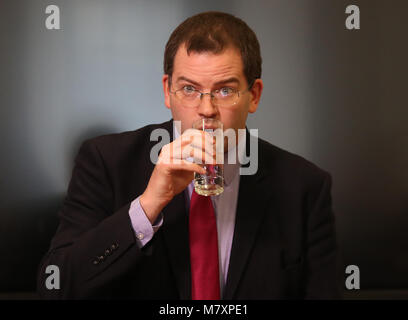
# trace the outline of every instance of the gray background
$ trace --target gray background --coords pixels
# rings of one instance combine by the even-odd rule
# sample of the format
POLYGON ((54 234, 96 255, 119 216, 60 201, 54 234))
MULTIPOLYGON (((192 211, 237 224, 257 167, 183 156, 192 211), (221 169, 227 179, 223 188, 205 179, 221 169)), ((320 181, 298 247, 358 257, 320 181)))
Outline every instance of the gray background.
POLYGON ((0 292, 29 291, 34 290, 36 269, 40 259, 47 249, 57 224, 56 214, 66 191, 78 147, 84 139, 102 134, 136 129, 146 124, 162 122, 170 118, 170 112, 164 107, 161 83, 163 52, 165 44, 172 30, 187 17, 205 10, 227 11, 244 19, 259 37, 264 62, 263 67, 264 92, 258 112, 249 118, 248 127, 259 129, 260 136, 280 147, 303 156, 331 173, 333 177, 333 196, 339 240, 345 264, 354 264, 360 267, 362 289, 408 289, 408 192, 407 59, 408 1, 253 1, 98 1, 94 0, 68 1, 1 1, 0 5, 0 142, 0 253, 0 292), (358 4, 361 11, 361 31, 348 31, 345 27, 345 7, 350 4, 358 4), (45 29, 45 7, 50 4, 57 4, 61 11, 61 31, 45 29))

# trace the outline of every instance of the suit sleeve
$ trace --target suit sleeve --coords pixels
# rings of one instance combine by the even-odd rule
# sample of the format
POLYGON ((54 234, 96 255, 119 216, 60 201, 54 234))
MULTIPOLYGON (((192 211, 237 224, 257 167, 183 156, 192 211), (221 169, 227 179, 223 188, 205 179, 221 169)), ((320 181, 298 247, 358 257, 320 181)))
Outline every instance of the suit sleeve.
POLYGON ((323 182, 317 192, 312 192, 312 209, 308 218, 307 231, 307 257, 306 266, 307 270, 306 289, 306 299, 337 299, 341 298, 340 282, 341 280, 341 265, 336 238, 335 221, 334 215, 332 207, 331 190, 332 181, 330 174, 325 173, 323 182))
POLYGON ((67 195, 59 212, 60 223, 49 250, 42 260, 38 270, 37 289, 39 296, 46 299, 77 299, 97 297, 103 292, 120 283, 120 279, 144 258, 144 254, 137 244, 129 215, 130 203, 113 212, 113 202, 114 194, 101 156, 96 145, 92 140, 88 140, 82 145, 76 158, 71 180, 68 189, 67 195), (48 265, 58 266, 60 273, 59 289, 49 289, 46 284, 47 279, 50 275, 45 272, 48 265))

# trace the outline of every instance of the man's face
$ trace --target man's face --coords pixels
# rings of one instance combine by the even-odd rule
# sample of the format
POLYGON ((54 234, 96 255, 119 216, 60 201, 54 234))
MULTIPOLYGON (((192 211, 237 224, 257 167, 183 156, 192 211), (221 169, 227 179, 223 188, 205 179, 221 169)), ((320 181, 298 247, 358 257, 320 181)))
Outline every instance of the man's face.
POLYGON ((189 56, 184 46, 180 46, 174 59, 172 79, 170 88, 168 75, 163 75, 163 85, 165 97, 165 106, 171 109, 173 119, 181 121, 182 132, 192 127, 193 122, 205 117, 220 120, 224 125, 224 130, 231 128, 236 130, 245 127, 248 112, 252 113, 256 111, 259 102, 263 87, 262 80, 257 79, 250 91, 246 91, 248 84, 243 72, 243 63, 239 51, 231 48, 225 50, 219 54, 215 54, 208 52, 201 53, 191 52, 189 56), (205 93, 226 87, 234 88, 241 92, 238 100, 236 104, 228 107, 219 107, 213 104, 209 95, 202 96, 200 104, 194 108, 185 106, 181 100, 174 94, 170 93, 170 89, 173 92, 186 86, 191 86, 200 91, 205 93))

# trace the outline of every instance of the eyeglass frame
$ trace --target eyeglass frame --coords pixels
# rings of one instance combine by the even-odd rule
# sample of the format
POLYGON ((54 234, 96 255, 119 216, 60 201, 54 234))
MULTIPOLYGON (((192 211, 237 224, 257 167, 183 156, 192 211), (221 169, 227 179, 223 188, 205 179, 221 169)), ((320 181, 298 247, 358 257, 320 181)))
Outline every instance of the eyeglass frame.
MULTIPOLYGON (((199 99, 201 104, 202 99, 203 96, 206 95, 210 95, 210 98, 212 102, 214 97, 213 92, 220 89, 213 90, 209 92, 202 92, 194 88, 194 91, 199 93, 200 94, 199 99)), ((246 89, 242 91, 240 90, 235 91, 237 95, 238 93, 238 97, 237 101, 230 105, 231 106, 237 104, 239 98, 241 93, 245 93, 250 90, 253 86, 256 80, 255 78, 246 89)), ((181 88, 174 91, 171 91, 171 77, 170 75, 168 79, 169 83, 169 92, 173 94, 176 94, 178 91, 183 90, 184 86, 181 88)), ((197 108, 200 104, 199 104, 196 106, 190 108, 197 108)))

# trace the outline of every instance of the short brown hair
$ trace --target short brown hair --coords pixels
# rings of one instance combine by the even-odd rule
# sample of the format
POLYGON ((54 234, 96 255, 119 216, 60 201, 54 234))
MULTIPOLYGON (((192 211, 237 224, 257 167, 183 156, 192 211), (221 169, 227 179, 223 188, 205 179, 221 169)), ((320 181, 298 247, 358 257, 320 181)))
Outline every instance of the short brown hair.
POLYGON ((171 77, 173 71, 174 59, 178 49, 184 43, 188 54, 191 52, 211 52, 215 54, 221 53, 225 49, 229 47, 235 47, 240 51, 244 68, 243 72, 249 85, 252 85, 255 80, 261 77, 262 67, 262 61, 259 42, 255 34, 244 21, 230 14, 213 11, 209 11, 195 15, 187 19, 176 28, 172 33, 165 47, 164 60, 164 73, 171 77))

